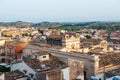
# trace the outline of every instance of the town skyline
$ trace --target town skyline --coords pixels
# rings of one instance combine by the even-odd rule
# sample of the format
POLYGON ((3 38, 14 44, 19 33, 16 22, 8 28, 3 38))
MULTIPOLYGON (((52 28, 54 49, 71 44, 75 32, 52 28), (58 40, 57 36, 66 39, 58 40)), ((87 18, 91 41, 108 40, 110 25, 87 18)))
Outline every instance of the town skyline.
POLYGON ((0 0, 0 80, 120 80, 120 0, 0 0))

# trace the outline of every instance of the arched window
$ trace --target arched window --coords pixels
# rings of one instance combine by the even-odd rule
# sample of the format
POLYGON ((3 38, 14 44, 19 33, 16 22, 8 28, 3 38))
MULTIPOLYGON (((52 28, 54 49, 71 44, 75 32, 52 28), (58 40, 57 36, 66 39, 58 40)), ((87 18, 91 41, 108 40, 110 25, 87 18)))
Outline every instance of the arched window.
POLYGON ((75 44, 72 44, 71 47, 73 49, 75 49, 75 44))
POLYGON ((3 63, 5 63, 5 58, 2 58, 1 61, 3 63))
POLYGON ((65 35, 65 38, 68 39, 69 39, 69 35, 65 35))

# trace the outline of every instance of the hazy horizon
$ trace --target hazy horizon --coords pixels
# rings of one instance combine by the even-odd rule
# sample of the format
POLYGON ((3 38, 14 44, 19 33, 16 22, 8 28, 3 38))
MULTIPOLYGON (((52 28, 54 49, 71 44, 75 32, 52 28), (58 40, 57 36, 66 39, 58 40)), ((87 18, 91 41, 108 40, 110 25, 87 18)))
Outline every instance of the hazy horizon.
POLYGON ((60 1, 52 0, 0 0, 0 22, 14 22, 18 21, 33 22, 40 22, 44 21, 53 22, 88 22, 99 21, 116 22, 120 22, 120 0, 58 0, 60 1))
MULTIPOLYGON (((47 22, 54 23, 56 22, 61 23, 83 23, 96 22, 104 22, 102 23, 107 22, 105 23, 109 22, 107 23, 114 22, 120 22, 120 20, 116 21, 115 20, 113 21, 103 20, 105 21, 31 21, 27 20, 29 21, 23 21, 25 20, 22 21, 21 19, 21 23, 22 22, 35 23, 47 22)), ((15 22, 20 22, 17 20, 13 20, 15 21, 0 21, 0 24, 2 22, 6 23, 15 22)))

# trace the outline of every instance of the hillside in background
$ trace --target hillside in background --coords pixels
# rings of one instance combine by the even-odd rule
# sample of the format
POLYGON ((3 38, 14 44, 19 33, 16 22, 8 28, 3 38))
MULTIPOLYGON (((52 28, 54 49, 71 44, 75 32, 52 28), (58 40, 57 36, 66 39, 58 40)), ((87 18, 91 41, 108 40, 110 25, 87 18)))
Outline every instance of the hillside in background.
POLYGON ((72 22, 61 22, 63 23, 55 22, 46 22, 34 23, 26 22, 19 21, 15 22, 0 22, 0 26, 4 26, 8 27, 9 26, 24 27, 42 27, 47 28, 58 29, 62 29, 70 31, 76 31, 80 29, 86 28, 87 29, 98 29, 98 30, 102 29, 111 31, 114 30, 120 30, 120 22, 80 22, 76 23, 72 22))

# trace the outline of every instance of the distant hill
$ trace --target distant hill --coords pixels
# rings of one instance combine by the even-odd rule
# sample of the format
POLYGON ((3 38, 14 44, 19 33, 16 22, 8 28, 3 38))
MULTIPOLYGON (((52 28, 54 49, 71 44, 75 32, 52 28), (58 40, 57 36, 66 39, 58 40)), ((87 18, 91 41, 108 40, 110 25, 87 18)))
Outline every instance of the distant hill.
POLYGON ((0 26, 6 26, 6 27, 10 26, 23 27, 27 27, 31 25, 31 23, 19 21, 15 22, 0 22, 0 26))
POLYGON ((65 24, 57 28, 62 29, 64 29, 70 31, 74 31, 85 28, 88 29, 98 29, 98 30, 102 29, 112 31, 116 30, 120 30, 120 22, 89 22, 85 23, 73 23, 65 24))
POLYGON ((70 31, 74 31, 85 28, 88 29, 103 29, 112 31, 113 30, 120 30, 120 22, 77 22, 79 23, 73 22, 61 22, 63 23, 55 22, 46 22, 48 21, 37 23, 32 23, 26 22, 18 21, 16 22, 0 22, 0 26, 9 26, 24 27, 29 27, 27 26, 32 27, 41 27, 55 29, 62 29, 70 31))

